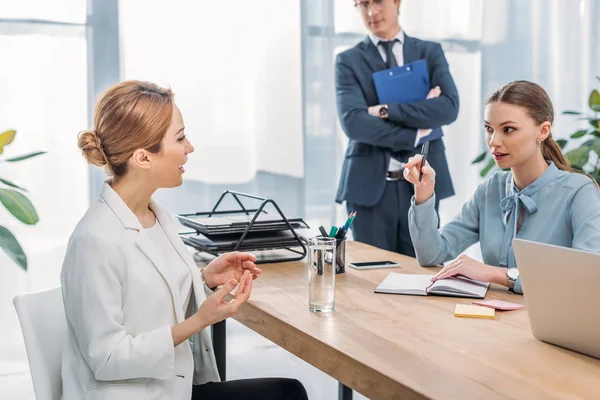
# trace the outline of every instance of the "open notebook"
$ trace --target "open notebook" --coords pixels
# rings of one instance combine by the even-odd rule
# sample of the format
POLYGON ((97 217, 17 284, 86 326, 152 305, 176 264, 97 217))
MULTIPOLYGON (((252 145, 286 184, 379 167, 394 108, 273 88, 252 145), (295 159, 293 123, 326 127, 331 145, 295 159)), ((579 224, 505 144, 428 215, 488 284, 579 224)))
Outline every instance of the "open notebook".
POLYGON ((434 283, 430 282, 433 275, 419 274, 406 274, 391 272, 381 283, 375 290, 376 293, 400 294, 425 296, 430 294, 435 295, 474 298, 484 299, 490 284, 459 277, 439 280, 434 283))

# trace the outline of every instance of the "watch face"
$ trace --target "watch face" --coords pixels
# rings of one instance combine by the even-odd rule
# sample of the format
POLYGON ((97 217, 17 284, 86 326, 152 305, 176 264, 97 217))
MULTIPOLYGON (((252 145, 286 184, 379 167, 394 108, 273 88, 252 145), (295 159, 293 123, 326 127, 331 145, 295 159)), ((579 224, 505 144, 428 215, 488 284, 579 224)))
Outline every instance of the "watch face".
POLYGON ((507 276, 512 280, 517 280, 519 276, 519 272, 517 268, 509 268, 507 272, 507 276))
POLYGON ((379 111, 381 117, 382 116, 386 116, 388 112, 387 107, 381 107, 379 111))

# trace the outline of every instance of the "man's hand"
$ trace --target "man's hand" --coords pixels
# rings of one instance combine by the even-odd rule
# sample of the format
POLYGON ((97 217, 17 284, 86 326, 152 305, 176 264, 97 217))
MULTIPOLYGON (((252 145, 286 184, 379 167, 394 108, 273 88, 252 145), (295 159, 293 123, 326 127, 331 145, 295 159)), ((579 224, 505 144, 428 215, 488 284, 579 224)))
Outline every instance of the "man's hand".
POLYGON ((381 108, 385 105, 375 105, 377 106, 372 106, 368 108, 368 113, 372 116, 379 118, 387 118, 387 112, 383 117, 380 113, 381 108))
MULTIPOLYGON (((385 115, 381 115, 381 108, 387 105, 376 105, 368 108, 368 113, 372 116, 379 118, 388 118, 387 112, 383 114, 385 115)), ((426 97, 426 99, 430 99, 438 97, 441 95, 441 90, 439 86, 437 86, 431 89, 426 97)), ((431 133, 430 129, 429 132, 421 136, 426 136, 426 134, 431 133)), ((427 131, 422 129, 423 133, 427 131)))
POLYGON ((431 89, 426 97, 426 100, 439 97, 441 94, 441 90, 439 86, 437 86, 431 89))
MULTIPOLYGON (((440 96, 441 94, 441 90, 439 86, 436 86, 430 90, 427 96, 426 95, 426 100, 436 98, 440 96)), ((422 138, 427 136, 432 133, 432 129, 422 129, 422 128, 417 130, 417 142, 419 142, 422 138)))

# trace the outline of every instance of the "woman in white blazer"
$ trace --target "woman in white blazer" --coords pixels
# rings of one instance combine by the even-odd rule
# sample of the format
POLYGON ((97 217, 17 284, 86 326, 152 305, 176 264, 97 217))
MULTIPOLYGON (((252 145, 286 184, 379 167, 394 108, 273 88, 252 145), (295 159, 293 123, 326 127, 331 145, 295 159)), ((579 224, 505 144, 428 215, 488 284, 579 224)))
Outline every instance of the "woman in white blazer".
POLYGON ((232 315, 249 297, 253 281, 262 271, 255 265, 256 258, 252 254, 230 253, 218 257, 200 271, 178 235, 167 212, 150 198, 157 189, 175 187, 181 184, 187 155, 195 150, 184 134, 183 119, 170 91, 148 82, 126 81, 110 88, 96 106, 94 129, 79 133, 78 144, 88 162, 97 166, 104 166, 112 178, 104 183, 100 198, 94 202, 76 227, 69 241, 61 275, 62 291, 68 327, 62 367, 63 399, 72 399, 186 399, 308 399, 301 382, 292 379, 276 378, 220 382, 207 327, 232 315), (237 287, 233 300, 226 302, 224 297, 237 287))

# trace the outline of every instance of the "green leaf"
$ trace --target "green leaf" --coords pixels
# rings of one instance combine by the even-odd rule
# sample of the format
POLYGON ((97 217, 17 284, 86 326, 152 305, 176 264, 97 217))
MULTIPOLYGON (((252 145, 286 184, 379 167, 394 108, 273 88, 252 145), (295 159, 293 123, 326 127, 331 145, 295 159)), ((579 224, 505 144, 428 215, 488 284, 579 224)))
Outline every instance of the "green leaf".
POLYGON ((586 146, 582 146, 566 153, 565 156, 572 166, 577 167, 580 169, 586 164, 589 158, 590 147, 586 146))
POLYGON ((16 157, 6 159, 3 161, 10 162, 15 162, 23 160, 47 153, 44 151, 38 151, 36 152, 30 153, 16 157))
POLYGON ((480 176, 482 177, 486 177, 490 171, 495 165, 495 162, 493 158, 489 160, 487 164, 480 172, 480 176))
POLYGON ((0 134, 0 154, 2 154, 4 149, 3 149, 5 145, 11 144, 16 135, 16 131, 14 130, 9 130, 0 134))
POLYGON ((8 255, 12 259, 24 270, 27 271, 27 258, 21 246, 14 236, 9 230, 2 226, 0 226, 0 246, 8 255))
POLYGON ((599 130, 600 128, 600 119, 590 119, 589 121, 590 125, 592 125, 595 129, 599 130))
POLYGON ((561 149, 565 149, 564 148, 566 145, 568 141, 564 139, 560 139, 556 140, 556 141, 558 145, 559 145, 561 149))
POLYGON ((594 109, 594 105, 599 106, 600 106, 600 93, 596 90, 594 89, 591 93, 589 99, 589 104, 590 108, 594 109))
POLYGON ((576 132, 571 135, 571 138, 574 139, 580 138, 587 134, 587 130, 585 129, 584 129, 576 132))
POLYGON ((582 113, 578 111, 566 110, 568 111, 563 111, 562 115, 581 115, 582 113))
POLYGON ((38 215, 30 200, 21 193, 11 189, 0 189, 0 200, 10 213, 22 222, 29 225, 35 225, 39 220, 38 215))
POLYGON ((474 159, 471 163, 472 164, 476 164, 482 162, 485 158, 488 153, 489 152, 483 152, 474 159))
POLYGON ((0 178, 0 182, 1 182, 6 185, 9 186, 19 189, 23 191, 27 192, 27 190, 9 181, 2 178, 0 178))
POLYGON ((600 158, 600 138, 596 138, 592 140, 592 144, 590 146, 594 151, 600 158))

